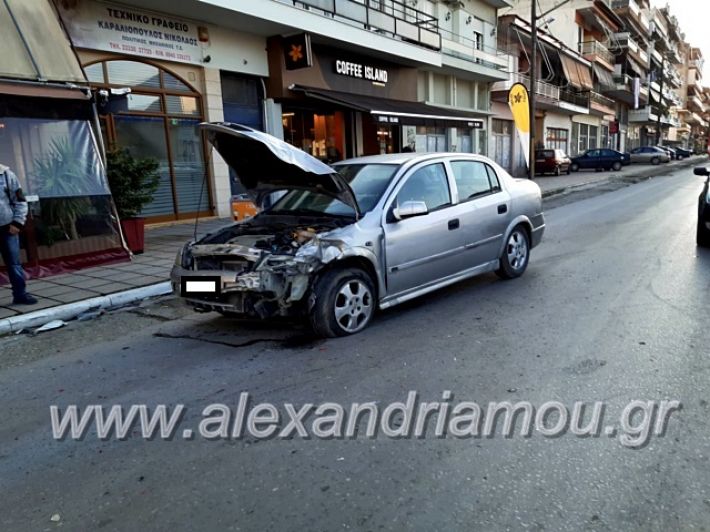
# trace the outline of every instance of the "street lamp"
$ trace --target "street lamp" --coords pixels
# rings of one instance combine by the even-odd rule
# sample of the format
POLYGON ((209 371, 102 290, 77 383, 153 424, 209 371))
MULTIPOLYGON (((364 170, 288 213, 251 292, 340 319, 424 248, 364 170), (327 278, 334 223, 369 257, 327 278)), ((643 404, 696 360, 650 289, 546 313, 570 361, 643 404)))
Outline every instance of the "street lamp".
MULTIPOLYGON (((529 97, 530 119, 529 162, 529 179, 534 179, 535 175, 535 150, 536 139, 535 135, 536 131, 535 121, 536 109, 536 94, 537 74, 536 70, 538 38, 537 29, 537 24, 539 19, 545 19, 549 14, 573 0, 563 0, 548 10, 538 15, 537 10, 537 6, 538 0, 531 0, 531 33, 532 47, 530 71, 530 92, 529 97)), ((595 0, 585 0, 591 2, 595 0)))

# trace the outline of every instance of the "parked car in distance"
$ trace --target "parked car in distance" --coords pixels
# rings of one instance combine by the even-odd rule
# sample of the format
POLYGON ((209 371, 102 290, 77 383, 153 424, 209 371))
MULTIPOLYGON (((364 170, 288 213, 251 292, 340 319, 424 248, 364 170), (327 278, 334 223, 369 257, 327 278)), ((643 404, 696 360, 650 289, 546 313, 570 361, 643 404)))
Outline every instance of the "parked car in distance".
POLYGON ((666 152, 669 156, 671 160, 675 160, 677 159, 677 155, 675 149, 669 146, 662 146, 658 145, 660 146, 655 146, 666 152))
POLYGON ((658 147, 652 146, 633 148, 630 152, 631 163, 643 163, 656 165, 662 162, 670 162, 670 157, 666 151, 658 147))
POLYGON ((609 149, 591 149, 580 155, 572 158, 571 170, 576 171, 583 169, 610 170, 619 171, 624 165, 629 163, 628 157, 624 154, 615 150, 609 149))
POLYGON ((710 247, 710 167, 703 166, 694 168, 694 174, 705 177, 705 183, 700 195, 698 203, 698 214, 696 232, 696 242, 698 246, 705 247, 710 247))
POLYGON ((676 147, 675 150, 677 159, 680 160, 691 157, 693 154, 692 150, 686 149, 687 148, 676 147))
POLYGON ((329 166, 297 148, 267 134, 235 123, 202 124, 208 140, 235 172, 245 189, 260 207, 260 199, 277 191, 286 191, 275 202, 247 220, 230 225, 181 247, 171 273, 172 289, 197 311, 249 317, 306 316, 317 334, 327 337, 343 336, 359 332, 369 324, 376 310, 390 307, 470 277, 494 271, 503 278, 516 278, 526 271, 532 249, 540 243, 545 227, 540 187, 532 181, 512 178, 502 167, 486 157, 460 153, 402 153, 356 158, 329 166))
POLYGON ((570 174, 571 160, 561 149, 537 149, 535 155, 535 172, 540 175, 551 174, 558 176, 563 173, 570 174))

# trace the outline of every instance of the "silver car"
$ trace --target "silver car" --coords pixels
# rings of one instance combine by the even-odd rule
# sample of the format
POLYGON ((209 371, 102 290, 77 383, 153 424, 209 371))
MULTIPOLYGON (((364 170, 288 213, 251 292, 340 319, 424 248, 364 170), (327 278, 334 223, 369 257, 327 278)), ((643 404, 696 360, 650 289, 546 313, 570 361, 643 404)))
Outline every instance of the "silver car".
POLYGON ((210 142, 232 168, 259 206, 271 199, 271 204, 251 219, 225 227, 181 248, 171 275, 174 291, 198 311, 216 311, 224 314, 265 318, 292 315, 307 316, 317 334, 332 337, 357 333, 367 326, 377 309, 384 309, 488 271, 510 280, 525 273, 531 249, 540 243, 545 228, 540 189, 533 181, 515 179, 487 157, 460 153, 407 153, 364 157, 343 161, 331 167, 270 135, 237 124, 202 124, 210 142))
POLYGON ((630 151, 630 159, 631 163, 649 163, 654 165, 670 162, 670 156, 664 149, 653 146, 647 146, 643 147, 639 147, 630 151))

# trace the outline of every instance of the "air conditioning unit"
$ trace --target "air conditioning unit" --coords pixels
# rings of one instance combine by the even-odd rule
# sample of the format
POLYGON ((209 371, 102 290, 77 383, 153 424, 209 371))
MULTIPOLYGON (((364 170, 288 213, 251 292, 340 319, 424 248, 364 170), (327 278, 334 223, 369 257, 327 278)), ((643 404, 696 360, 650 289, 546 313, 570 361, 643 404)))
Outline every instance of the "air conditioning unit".
POLYGON ((450 7, 455 9, 459 8, 463 8, 465 4, 462 0, 440 0, 441 2, 442 3, 450 7))

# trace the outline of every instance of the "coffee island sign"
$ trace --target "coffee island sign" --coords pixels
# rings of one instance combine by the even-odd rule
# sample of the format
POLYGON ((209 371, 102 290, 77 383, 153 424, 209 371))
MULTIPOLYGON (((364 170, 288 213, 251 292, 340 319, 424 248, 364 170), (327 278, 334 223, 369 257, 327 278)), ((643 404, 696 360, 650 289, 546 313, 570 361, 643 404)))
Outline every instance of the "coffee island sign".
POLYGON ((77 8, 62 10, 62 16, 76 47, 130 54, 150 58, 197 64, 201 63, 200 29, 193 23, 129 7, 102 3, 84 2, 77 8))
POLYGON ((340 75, 371 81, 374 83, 386 84, 388 80, 388 71, 384 69, 376 68, 372 66, 365 65, 358 63, 341 60, 335 60, 335 72, 340 75))

